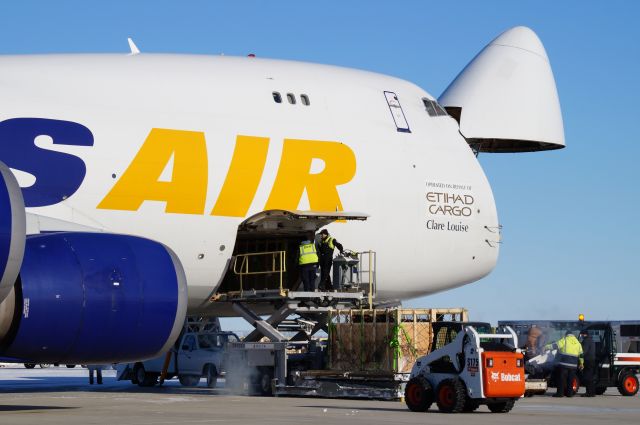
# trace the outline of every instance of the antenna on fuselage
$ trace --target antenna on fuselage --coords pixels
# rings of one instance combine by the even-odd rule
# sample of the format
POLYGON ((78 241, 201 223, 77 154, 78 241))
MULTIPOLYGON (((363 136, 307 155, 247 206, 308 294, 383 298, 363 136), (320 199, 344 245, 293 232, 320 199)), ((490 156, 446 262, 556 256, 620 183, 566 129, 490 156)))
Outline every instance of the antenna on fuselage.
POLYGON ((127 40, 128 40, 129 47, 131 51, 130 55, 136 55, 140 53, 140 51, 132 39, 132 38, 129 37, 127 40))

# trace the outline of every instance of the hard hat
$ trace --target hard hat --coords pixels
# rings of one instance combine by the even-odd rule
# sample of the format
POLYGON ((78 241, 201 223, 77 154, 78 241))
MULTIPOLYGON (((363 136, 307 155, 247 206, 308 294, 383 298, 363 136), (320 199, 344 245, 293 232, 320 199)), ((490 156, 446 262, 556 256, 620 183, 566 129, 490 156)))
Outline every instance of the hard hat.
POLYGON ((584 318, 584 314, 579 314, 578 318, 580 322, 584 321, 585 317, 584 318))

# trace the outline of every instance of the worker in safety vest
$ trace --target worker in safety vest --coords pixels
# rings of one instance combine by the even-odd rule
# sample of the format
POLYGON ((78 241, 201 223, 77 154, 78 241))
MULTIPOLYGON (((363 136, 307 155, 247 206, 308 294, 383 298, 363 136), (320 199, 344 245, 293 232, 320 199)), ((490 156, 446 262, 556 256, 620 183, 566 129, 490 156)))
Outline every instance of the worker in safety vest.
POLYGON ((573 385, 576 378, 576 373, 578 368, 582 369, 584 363, 582 346, 578 339, 568 330, 564 337, 553 343, 545 346, 545 350, 550 350, 557 349, 557 353, 555 359, 555 367, 554 372, 557 391, 552 397, 561 397, 565 396, 572 397, 576 394, 573 385))
POLYGON ((302 279, 304 291, 315 291, 316 287, 315 288, 316 273, 318 261, 318 256, 315 242, 310 238, 302 241, 299 246, 299 252, 298 263, 300 267, 301 279, 302 279))
POLYGON ((342 255, 343 247, 339 242, 329 235, 329 233, 326 229, 322 229, 319 234, 320 234, 318 252, 319 250, 320 276, 320 281, 319 286, 321 290, 333 290, 334 288, 330 276, 333 259, 334 248, 337 248, 342 255))

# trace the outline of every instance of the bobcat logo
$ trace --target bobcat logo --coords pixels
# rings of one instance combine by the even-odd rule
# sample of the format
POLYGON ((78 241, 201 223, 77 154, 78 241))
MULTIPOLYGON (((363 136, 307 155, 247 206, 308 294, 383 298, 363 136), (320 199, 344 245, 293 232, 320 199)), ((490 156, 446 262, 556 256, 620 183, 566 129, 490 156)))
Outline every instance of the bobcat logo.
POLYGON ((498 372, 491 372, 491 380, 494 382, 498 382, 500 379, 500 373, 498 372))

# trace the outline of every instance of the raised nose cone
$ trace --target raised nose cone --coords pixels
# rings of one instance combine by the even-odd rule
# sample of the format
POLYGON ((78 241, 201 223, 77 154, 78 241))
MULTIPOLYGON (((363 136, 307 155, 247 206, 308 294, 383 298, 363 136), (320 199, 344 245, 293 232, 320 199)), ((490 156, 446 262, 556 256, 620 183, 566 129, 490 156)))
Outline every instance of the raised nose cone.
POLYGON ((525 152, 558 149, 565 146, 562 116, 554 78, 545 49, 537 35, 530 28, 519 26, 507 30, 486 46, 462 71, 439 98, 439 102, 458 120, 461 132, 471 146, 481 152, 525 152))

